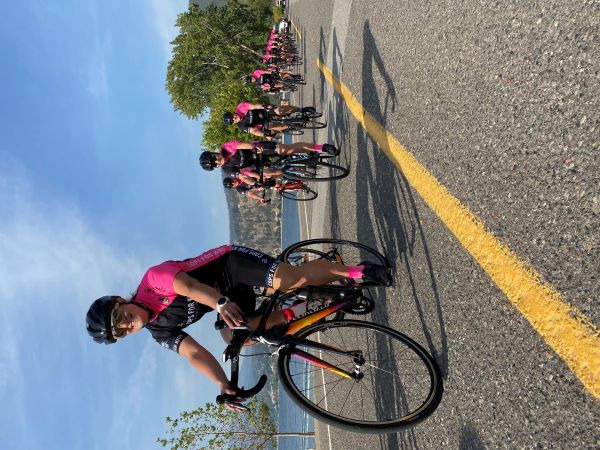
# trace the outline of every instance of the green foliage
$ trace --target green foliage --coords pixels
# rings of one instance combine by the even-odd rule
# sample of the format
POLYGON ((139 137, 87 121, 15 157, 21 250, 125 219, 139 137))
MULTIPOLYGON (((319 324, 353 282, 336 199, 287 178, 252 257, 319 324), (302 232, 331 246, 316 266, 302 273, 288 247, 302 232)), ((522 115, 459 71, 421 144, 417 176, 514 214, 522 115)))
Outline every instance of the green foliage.
POLYGON ((282 8, 279 6, 274 6, 273 9, 273 20, 276 24, 277 23, 284 17, 284 13, 283 8, 282 8))
POLYGON ((173 42, 172 58, 167 67, 166 88, 171 97, 175 110, 191 118, 197 118, 203 111, 211 106, 211 100, 228 78, 238 78, 249 73, 260 64, 262 54, 271 25, 271 11, 256 6, 250 7, 235 0, 230 0, 225 7, 209 6, 201 11, 195 4, 190 5, 188 11, 179 15, 176 22, 180 32, 173 42))
POLYGON ((249 141, 253 140, 252 136, 239 130, 237 126, 226 126, 223 121, 222 116, 225 111, 233 112, 237 104, 241 102, 262 103, 269 103, 268 97, 260 94, 254 86, 247 85, 235 79, 227 78, 220 87, 219 91, 215 92, 212 98, 210 115, 204 123, 204 133, 202 139, 202 143, 205 149, 210 150, 216 150, 225 142, 230 140, 249 141))
POLYGON ((258 450, 267 449, 269 444, 276 448, 276 438, 277 432, 268 407, 263 399, 259 400, 255 397, 246 404, 251 412, 243 413, 231 411, 223 407, 208 403, 204 406, 192 411, 184 411, 177 419, 165 418, 170 428, 168 432, 169 436, 165 438, 158 438, 157 441, 164 447, 170 446, 171 450, 220 449, 242 450, 250 448, 258 450))

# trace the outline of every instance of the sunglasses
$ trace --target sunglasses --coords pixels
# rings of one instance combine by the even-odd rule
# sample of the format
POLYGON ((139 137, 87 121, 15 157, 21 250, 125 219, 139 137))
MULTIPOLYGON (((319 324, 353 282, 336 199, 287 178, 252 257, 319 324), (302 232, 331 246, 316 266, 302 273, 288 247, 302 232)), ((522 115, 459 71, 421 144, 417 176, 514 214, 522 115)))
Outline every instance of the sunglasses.
POLYGON ((111 330, 114 337, 118 339, 124 337, 127 331, 125 328, 120 328, 120 324, 121 324, 125 317, 125 313, 120 303, 116 302, 112 310, 110 315, 111 321, 111 330))

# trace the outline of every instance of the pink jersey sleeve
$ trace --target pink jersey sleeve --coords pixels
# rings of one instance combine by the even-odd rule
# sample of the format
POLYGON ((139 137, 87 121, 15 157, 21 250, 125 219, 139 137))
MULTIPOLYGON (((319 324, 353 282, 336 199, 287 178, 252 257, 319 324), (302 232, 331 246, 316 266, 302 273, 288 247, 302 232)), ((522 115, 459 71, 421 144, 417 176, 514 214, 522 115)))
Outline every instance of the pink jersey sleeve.
POLYGON ((229 141, 222 144, 221 149, 221 153, 225 158, 227 160, 233 155, 237 152, 237 148, 239 143, 239 141, 235 140, 233 141, 229 141))
POLYGON ((146 273, 141 283, 147 282, 145 283, 156 292, 168 296, 177 295, 173 287, 173 281, 177 273, 182 270, 179 267, 178 262, 174 261, 168 261, 156 266, 150 268, 146 273))
POLYGON ((250 176, 255 173, 253 169, 245 168, 239 170, 239 173, 249 176, 250 176))
POLYGON ((235 112, 242 117, 246 115, 250 109, 251 103, 247 102, 242 102, 237 105, 235 112))
POLYGON ((252 76, 256 79, 260 78, 263 74, 268 73, 267 71, 258 69, 252 72, 252 76))

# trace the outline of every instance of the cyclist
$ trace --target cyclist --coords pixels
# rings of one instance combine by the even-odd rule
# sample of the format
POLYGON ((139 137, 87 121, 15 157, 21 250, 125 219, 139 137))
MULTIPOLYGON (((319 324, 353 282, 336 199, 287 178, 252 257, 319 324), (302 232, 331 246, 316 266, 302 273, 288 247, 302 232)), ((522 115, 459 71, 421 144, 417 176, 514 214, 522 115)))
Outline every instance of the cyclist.
MULTIPOLYGON (((296 153, 325 152, 332 155, 338 155, 340 151, 334 145, 328 144, 313 144, 302 142, 290 144, 283 144, 270 141, 262 141, 249 143, 236 141, 228 141, 223 144, 219 152, 213 152, 205 151, 200 154, 200 164, 203 169, 210 171, 220 166, 226 173, 230 173, 235 170, 240 171, 244 170, 253 171, 256 167, 256 153, 262 153, 266 155, 271 155, 275 154, 288 155, 296 153)), ((280 172, 276 173, 273 169, 265 169, 264 174, 268 176, 277 176, 281 174, 280 172)))
POLYGON ((261 137, 270 137, 270 132, 265 132, 265 128, 273 132, 282 132, 287 130, 289 126, 285 124, 280 124, 272 123, 271 120, 280 117, 284 117, 296 112, 307 113, 313 113, 316 111, 314 107, 298 107, 290 105, 285 106, 281 105, 280 106, 257 104, 246 102, 241 102, 236 107, 235 112, 225 112, 223 115, 223 120, 226 125, 237 124, 238 128, 243 131, 261 137))
POLYGON ((237 176, 227 177, 223 179, 223 186, 227 189, 233 189, 241 195, 258 201, 262 204, 266 204, 270 202, 270 199, 265 199, 259 192, 263 193, 266 186, 274 185, 274 183, 269 183, 274 180, 269 180, 261 187, 257 187, 253 179, 243 174, 237 174, 237 176))
MULTIPOLYGON (((180 261, 171 260, 152 267, 146 271, 135 293, 129 299, 114 295, 101 297, 92 303, 86 315, 86 330, 96 343, 111 344, 145 327, 159 344, 180 354, 198 371, 212 380, 219 387, 221 394, 235 395, 223 370, 213 355, 183 330, 208 312, 216 310, 229 327, 249 326, 257 327, 258 317, 249 320, 248 316, 254 311, 256 297, 253 286, 279 290, 286 290, 308 285, 321 285, 345 278, 373 280, 391 284, 391 275, 389 269, 373 264, 365 264, 350 267, 324 260, 315 260, 296 268, 254 249, 232 245, 225 245, 206 252, 196 257, 180 261)), ((283 323, 304 312, 297 305, 282 311, 273 312, 267 319, 267 328, 283 323)))

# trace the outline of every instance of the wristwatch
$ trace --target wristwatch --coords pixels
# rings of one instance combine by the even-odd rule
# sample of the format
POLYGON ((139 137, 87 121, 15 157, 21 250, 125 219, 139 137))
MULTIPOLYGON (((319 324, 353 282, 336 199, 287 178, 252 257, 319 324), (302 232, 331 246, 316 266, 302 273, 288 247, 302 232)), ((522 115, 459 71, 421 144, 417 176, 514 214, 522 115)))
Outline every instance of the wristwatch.
POLYGON ((223 307, 229 303, 230 301, 228 297, 224 296, 220 298, 219 298, 217 302, 216 309, 219 314, 221 313, 223 307))

